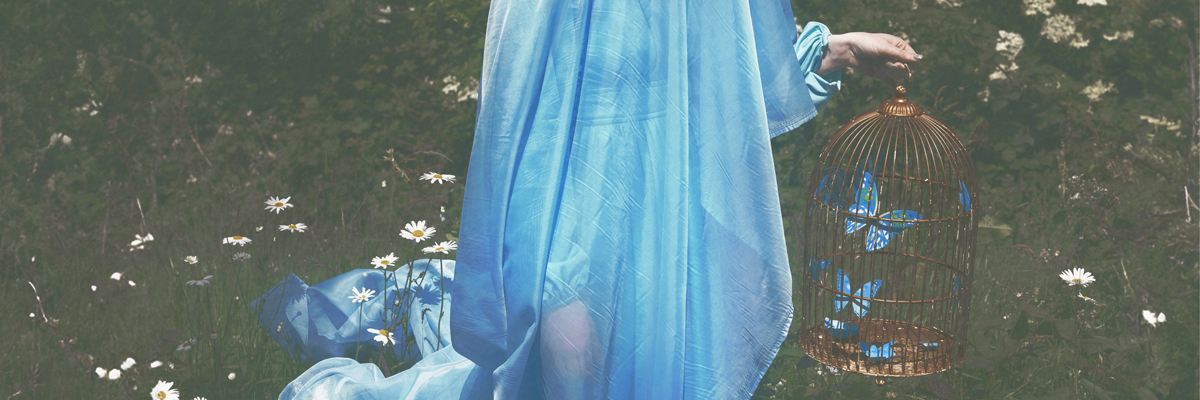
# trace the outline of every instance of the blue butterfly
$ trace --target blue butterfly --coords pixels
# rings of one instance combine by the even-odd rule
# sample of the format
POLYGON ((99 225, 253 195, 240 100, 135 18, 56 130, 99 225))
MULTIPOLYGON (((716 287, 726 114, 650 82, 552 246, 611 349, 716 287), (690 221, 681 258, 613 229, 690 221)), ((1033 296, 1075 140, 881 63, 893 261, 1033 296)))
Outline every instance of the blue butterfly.
POLYGON ((846 184, 846 173, 841 169, 835 167, 831 169, 826 169, 821 181, 816 192, 815 197, 822 198, 823 203, 836 209, 842 209, 846 205, 842 199, 846 184))
MULTIPOLYGON (((888 244, 893 235, 901 232, 906 228, 916 225, 916 221, 921 219, 921 215, 915 211, 903 210, 896 210, 878 215, 883 221, 873 221, 863 218, 852 216, 846 219, 846 234, 852 234, 864 226, 871 225, 866 240, 866 251, 874 251, 882 248, 888 244)), ((878 191, 874 184, 872 175, 868 172, 864 172, 856 197, 856 203, 848 208, 850 213, 858 216, 873 217, 877 211, 878 205, 878 191)))
MULTIPOLYGON (((862 317, 868 313, 870 306, 870 301, 856 298, 851 298, 840 294, 835 296, 834 306, 836 312, 841 312, 848 302, 852 305, 855 315, 862 317)), ((874 298, 883 281, 879 279, 865 283, 860 290, 854 291, 854 296, 869 298, 874 298)), ((838 281, 837 286, 838 291, 844 293, 849 293, 852 289, 849 277, 840 268, 837 272, 837 277, 838 281)))
POLYGON ((893 341, 887 343, 882 346, 877 346, 869 344, 865 342, 860 342, 860 347, 862 352, 867 355, 869 360, 878 362, 879 361, 887 360, 900 355, 901 354, 894 354, 892 350, 893 341))
POLYGON ((826 331, 833 339, 848 339, 859 334, 858 327, 852 323, 847 323, 837 320, 833 320, 829 318, 825 318, 824 323, 826 327, 826 331))
POLYGON ((810 274, 815 281, 820 282, 820 280, 816 277, 831 263, 828 261, 822 261, 810 260, 809 266, 809 270, 810 274))
POLYGON ((959 194, 960 203, 961 202, 965 208, 966 212, 971 212, 971 205, 970 196, 965 183, 960 181, 960 186, 961 190, 959 194))
POLYGON ((932 343, 920 341, 919 342, 922 346, 923 349, 928 350, 936 350, 938 347, 940 343, 938 342, 932 342, 932 343))

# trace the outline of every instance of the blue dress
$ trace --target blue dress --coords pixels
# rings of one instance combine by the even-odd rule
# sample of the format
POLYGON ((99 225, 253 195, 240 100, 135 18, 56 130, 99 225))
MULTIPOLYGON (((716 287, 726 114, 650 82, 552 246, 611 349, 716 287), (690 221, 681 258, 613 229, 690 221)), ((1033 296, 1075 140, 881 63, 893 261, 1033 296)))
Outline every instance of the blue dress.
POLYGON ((816 75, 829 30, 819 23, 809 23, 798 36, 788 0, 664 2, 580 0, 562 1, 494 0, 489 14, 475 138, 467 180, 449 323, 453 345, 425 355, 415 368, 385 379, 375 366, 337 357, 320 362, 286 388, 280 399, 344 398, 651 399, 749 398, 782 343, 792 316, 791 282, 769 139, 810 120, 838 88, 838 77, 816 75))

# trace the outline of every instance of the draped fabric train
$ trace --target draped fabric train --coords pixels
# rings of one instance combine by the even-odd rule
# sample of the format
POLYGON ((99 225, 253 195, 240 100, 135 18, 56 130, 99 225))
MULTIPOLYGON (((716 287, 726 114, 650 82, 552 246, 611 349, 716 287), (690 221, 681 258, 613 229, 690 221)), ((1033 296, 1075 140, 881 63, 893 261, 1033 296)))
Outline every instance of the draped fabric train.
POLYGON ((636 399, 748 398, 774 357, 792 316, 791 284, 769 139, 809 120, 838 88, 837 78, 816 76, 828 29, 810 22, 797 39, 789 1, 656 2, 587 0, 557 1, 495 0, 491 4, 475 136, 465 198, 450 324, 454 345, 424 358, 414 369, 384 380, 374 366, 337 358, 318 363, 289 386, 281 398, 316 398, 322 391, 359 398, 636 399), (459 386, 435 386, 451 379, 459 386))

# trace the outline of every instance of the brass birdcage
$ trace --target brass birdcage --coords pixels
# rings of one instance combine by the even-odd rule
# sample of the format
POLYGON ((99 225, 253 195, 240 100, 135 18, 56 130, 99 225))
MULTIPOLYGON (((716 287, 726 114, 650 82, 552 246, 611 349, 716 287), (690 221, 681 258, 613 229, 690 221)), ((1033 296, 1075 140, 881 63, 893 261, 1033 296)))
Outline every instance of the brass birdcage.
POLYGON ((804 265, 796 275, 801 286, 797 315, 801 347, 809 356, 832 367, 875 377, 883 385, 888 377, 920 376, 945 370, 964 361, 978 221, 977 181, 971 157, 953 132, 944 124, 924 112, 920 106, 907 98, 904 86, 897 86, 894 96, 874 111, 858 116, 841 128, 821 151, 811 174, 802 243, 804 265))

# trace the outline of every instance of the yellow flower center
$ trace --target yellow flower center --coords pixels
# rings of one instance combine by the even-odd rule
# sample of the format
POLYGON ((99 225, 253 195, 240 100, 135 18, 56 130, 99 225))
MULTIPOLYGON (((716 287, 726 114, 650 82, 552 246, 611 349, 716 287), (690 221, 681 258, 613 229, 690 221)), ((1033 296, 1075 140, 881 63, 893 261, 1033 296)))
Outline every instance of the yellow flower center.
POLYGON ((291 229, 297 229, 296 225, 294 224, 292 224, 288 226, 290 230, 291 229))
POLYGON ((415 237, 422 237, 424 234, 425 233, 421 230, 414 230, 411 234, 415 237))
POLYGON ((381 262, 380 263, 384 265, 389 264, 389 260, 381 260, 381 262))
POLYGON ((203 277, 196 277, 195 276, 194 281, 199 281, 203 280, 203 277))
POLYGON ((436 179, 441 179, 444 177, 440 174, 435 174, 432 176, 436 179))
POLYGON ((164 391, 160 391, 155 394, 155 397, 160 400, 165 400, 167 397, 167 393, 164 391))
POLYGON ((1079 278, 1075 278, 1072 280, 1073 284, 1081 284, 1082 282, 1083 281, 1079 278))
POLYGON ((284 205, 285 204, 281 202, 277 202, 273 205, 276 207, 283 207, 284 205))
POLYGON ((241 236, 235 236, 234 235, 233 240, 241 240, 244 238, 241 236))
POLYGON ((386 337, 390 334, 389 333, 386 329, 380 329, 379 331, 379 335, 386 337))

